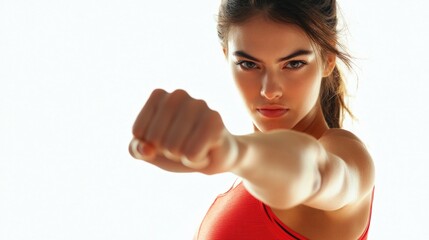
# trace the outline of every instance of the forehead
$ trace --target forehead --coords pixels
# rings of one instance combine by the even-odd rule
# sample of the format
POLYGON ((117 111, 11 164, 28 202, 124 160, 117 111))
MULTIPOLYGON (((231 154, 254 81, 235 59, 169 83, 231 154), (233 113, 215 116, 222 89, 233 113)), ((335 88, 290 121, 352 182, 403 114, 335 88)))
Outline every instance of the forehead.
POLYGON ((254 53, 278 53, 275 55, 281 55, 297 49, 306 49, 310 50, 313 49, 313 44, 304 31, 304 30, 296 25, 287 23, 280 23, 269 20, 261 16, 257 16, 248 20, 243 23, 231 26, 228 36, 228 50, 231 52, 238 50, 250 51, 254 53))

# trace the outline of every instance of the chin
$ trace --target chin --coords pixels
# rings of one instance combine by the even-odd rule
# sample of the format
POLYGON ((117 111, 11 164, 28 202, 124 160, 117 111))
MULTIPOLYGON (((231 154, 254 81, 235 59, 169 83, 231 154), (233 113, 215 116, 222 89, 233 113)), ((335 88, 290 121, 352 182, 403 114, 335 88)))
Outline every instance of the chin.
POLYGON ((254 121, 255 130, 259 130, 261 132, 265 132, 282 129, 287 130, 288 130, 292 129, 294 125, 283 122, 269 122, 271 123, 263 122, 258 122, 254 121))
POLYGON ((294 128, 300 121, 300 120, 296 115, 291 112, 287 114, 284 116, 277 118, 268 118, 262 117, 259 113, 255 112, 251 112, 253 113, 251 114, 255 131, 266 132, 274 130, 284 129, 285 130, 290 130, 294 128))

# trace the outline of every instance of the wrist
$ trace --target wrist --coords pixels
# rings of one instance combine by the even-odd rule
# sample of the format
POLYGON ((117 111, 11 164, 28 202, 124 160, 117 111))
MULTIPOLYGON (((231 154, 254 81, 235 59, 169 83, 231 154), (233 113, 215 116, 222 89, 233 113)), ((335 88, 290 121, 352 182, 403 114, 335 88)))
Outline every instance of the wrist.
POLYGON ((238 176, 242 176, 242 173, 244 168, 245 156, 247 155, 248 149, 248 145, 244 140, 244 136, 240 136, 234 135, 230 140, 231 154, 230 154, 233 159, 233 163, 231 169, 228 171, 238 176))

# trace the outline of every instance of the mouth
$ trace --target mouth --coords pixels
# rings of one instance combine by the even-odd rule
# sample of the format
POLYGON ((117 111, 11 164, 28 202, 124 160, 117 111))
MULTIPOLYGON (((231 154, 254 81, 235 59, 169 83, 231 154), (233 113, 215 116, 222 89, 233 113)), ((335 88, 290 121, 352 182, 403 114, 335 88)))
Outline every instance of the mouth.
POLYGON ((290 109, 280 106, 263 106, 261 107, 256 109, 259 114, 266 118, 278 118, 284 116, 289 110, 290 109))

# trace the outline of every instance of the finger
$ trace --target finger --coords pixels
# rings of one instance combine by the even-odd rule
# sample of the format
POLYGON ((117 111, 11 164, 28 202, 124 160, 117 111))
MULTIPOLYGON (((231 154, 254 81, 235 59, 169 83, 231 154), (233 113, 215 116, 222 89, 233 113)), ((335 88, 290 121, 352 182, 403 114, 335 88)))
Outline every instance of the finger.
POLYGON ((180 158, 178 161, 172 161, 156 151, 154 146, 150 144, 146 144, 142 142, 135 138, 129 143, 129 151, 132 156, 137 159, 145 161, 165 170, 173 172, 192 172, 194 168, 190 168, 180 162, 180 158))
POLYGON ((176 117, 181 108, 186 100, 190 98, 190 97, 185 91, 181 90, 177 90, 167 95, 160 101, 158 105, 158 109, 151 120, 148 126, 144 139, 148 141, 161 148, 165 148, 162 144, 162 140, 168 129, 176 117))
POLYGON ((148 143, 144 143, 139 140, 135 138, 133 138, 129 145, 129 152, 134 158, 147 161, 151 161, 155 156, 156 154, 156 150, 154 146, 148 143))
POLYGON ((181 161, 181 157, 179 155, 175 154, 174 154, 167 149, 163 149, 165 150, 162 150, 162 154, 167 158, 171 160, 176 162, 180 162, 181 161))
POLYGON ((195 125, 191 135, 189 135, 183 147, 183 152, 187 159, 193 162, 199 162, 208 157, 208 153, 211 147, 215 144, 216 140, 220 135, 216 133, 221 131, 217 129, 216 123, 213 122, 213 119, 218 113, 210 110, 201 115, 200 119, 196 125, 195 125))
MULTIPOLYGON (((135 138, 133 138, 129 145, 129 152, 131 156, 137 159, 141 160, 150 161, 154 158, 157 153, 156 149, 155 148, 152 144, 146 143, 146 144, 135 138)), ((182 161, 181 160, 180 156, 175 155, 168 151, 168 150, 164 149, 161 154, 166 158, 180 163, 182 161)))
POLYGON ((164 170, 174 172, 194 172, 195 170, 184 165, 180 162, 172 161, 169 159, 168 159, 161 155, 157 155, 154 159, 153 161, 149 162, 149 163, 154 165, 164 170))
POLYGON ((190 161, 186 156, 182 156, 180 160, 181 160, 181 163, 185 166, 193 169, 198 170, 205 168, 209 165, 210 162, 208 158, 207 157, 199 160, 197 161, 190 161))
POLYGON ((168 128, 162 140, 162 146, 172 154, 180 157, 183 156, 183 146, 186 140, 193 132, 193 130, 200 118, 201 113, 204 109, 206 105, 203 101, 199 100, 187 101, 181 108, 181 111, 177 112, 177 114, 173 122, 166 128, 168 128))
POLYGON ((162 98, 163 98, 168 94, 165 90, 161 89, 157 89, 152 92, 152 93, 137 117, 133 126, 132 132, 135 137, 144 140, 144 136, 150 122, 157 110, 158 104, 162 98))

